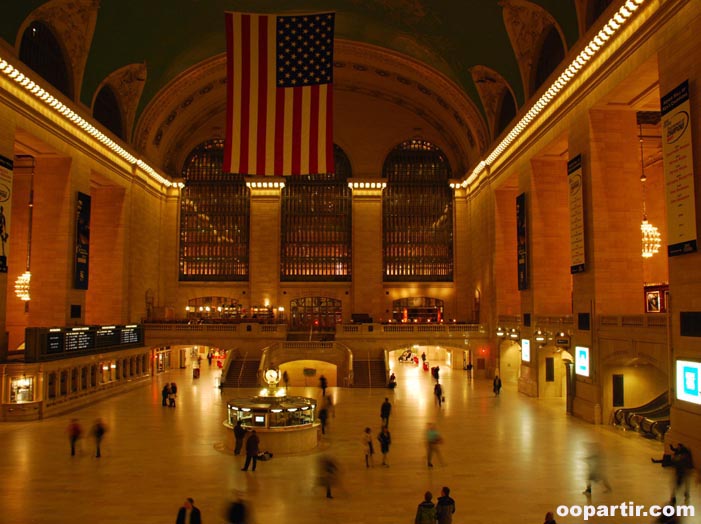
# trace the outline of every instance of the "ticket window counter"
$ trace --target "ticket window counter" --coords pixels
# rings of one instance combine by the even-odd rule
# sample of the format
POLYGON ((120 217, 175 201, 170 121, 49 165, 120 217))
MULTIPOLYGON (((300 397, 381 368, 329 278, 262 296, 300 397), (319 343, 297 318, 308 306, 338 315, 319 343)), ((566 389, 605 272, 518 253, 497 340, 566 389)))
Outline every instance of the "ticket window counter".
POLYGON ((34 395, 35 387, 35 377, 12 377, 10 381, 10 403, 20 403, 33 402, 35 399, 34 395))

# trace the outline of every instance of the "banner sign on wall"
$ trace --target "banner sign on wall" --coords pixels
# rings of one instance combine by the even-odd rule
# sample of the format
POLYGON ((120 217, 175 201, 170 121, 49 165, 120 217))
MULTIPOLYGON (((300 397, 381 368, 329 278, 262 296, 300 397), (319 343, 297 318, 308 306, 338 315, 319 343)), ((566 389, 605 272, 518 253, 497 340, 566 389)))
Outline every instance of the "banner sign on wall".
POLYGON ((7 259, 9 252, 9 237, 11 210, 11 203, 13 176, 13 169, 14 165, 13 160, 4 156, 0 155, 0 252, 0 273, 8 273, 7 259))
POLYGON ((518 275, 518 290, 524 290, 528 289, 528 263, 527 226, 526 203, 526 194, 524 193, 517 196, 516 201, 517 227, 517 253, 518 275))
POLYGON ((77 195, 76 216, 76 233, 75 246, 74 269, 74 288, 88 290, 89 251, 90 225, 90 219, 91 197, 78 191, 77 195))
POLYGON ((668 234, 668 256, 677 256, 697 251, 697 242, 695 200, 695 189, 693 167, 692 142, 690 120, 689 86, 687 80, 661 98, 661 116, 662 144, 666 194, 668 234))
POLYGON ((585 249, 584 226, 583 197, 582 162, 581 155, 578 155, 569 161, 567 167, 569 191, 570 233, 570 241, 571 263, 570 272, 573 274, 584 272, 585 268, 585 249))

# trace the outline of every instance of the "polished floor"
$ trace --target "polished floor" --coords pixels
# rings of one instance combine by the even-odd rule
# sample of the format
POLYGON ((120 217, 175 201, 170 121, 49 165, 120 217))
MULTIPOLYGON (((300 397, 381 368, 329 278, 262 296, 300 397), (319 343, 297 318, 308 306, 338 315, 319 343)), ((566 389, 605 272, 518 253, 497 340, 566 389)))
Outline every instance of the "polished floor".
MULTIPOLYGON (((650 456, 662 456, 662 444, 633 434, 588 424, 564 415, 564 401, 531 399, 517 394, 515 385, 506 384, 499 399, 492 395, 490 381, 468 381, 464 371, 441 368, 447 403, 440 409, 434 404, 430 374, 410 365, 397 365, 398 388, 394 391, 331 388, 337 411, 318 451, 292 456, 275 456, 271 461, 260 463, 256 472, 241 472, 242 460, 225 449, 225 401, 243 392, 217 389, 219 371, 205 365, 201 379, 192 380, 190 370, 176 370, 154 377, 150 383, 70 414, 35 422, 0 424, 0 502, 2 523, 124 523, 155 524, 173 521, 185 497, 193 496, 206 524, 224 522, 224 508, 233 497, 242 496, 251 506, 255 523, 333 523, 410 523, 426 489, 438 495, 441 485, 449 486, 457 506, 454 523, 542 523, 545 512, 561 505, 583 504, 586 466, 583 460, 589 443, 598 443, 604 451, 612 492, 604 494, 602 486, 594 485, 592 504, 618 504, 629 501, 646 505, 662 503, 669 496, 670 472, 650 463, 650 456), (380 426, 379 406, 388 394, 392 403, 390 468, 380 467, 380 456, 375 456, 375 467, 365 468, 361 440, 363 429, 370 425, 375 436, 380 426), (92 440, 82 439, 77 456, 70 457, 66 428, 73 415, 87 428, 100 416, 108 426, 101 458, 94 458, 92 440), (333 455, 341 466, 340 483, 330 501, 316 482, 317 461, 322 452, 333 455), (424 448, 424 430, 434 420, 443 436, 443 463, 427 469, 424 448), (174 409, 161 407, 160 389, 166 380, 179 383, 178 406, 174 409)), ((589 520, 595 524, 648 523, 653 518, 616 518, 589 520)), ((317 387, 291 388, 293 394, 320 395, 317 387)), ((692 485, 692 501, 700 510, 698 485, 692 485)), ((582 521, 573 517, 557 519, 560 524, 582 521)))

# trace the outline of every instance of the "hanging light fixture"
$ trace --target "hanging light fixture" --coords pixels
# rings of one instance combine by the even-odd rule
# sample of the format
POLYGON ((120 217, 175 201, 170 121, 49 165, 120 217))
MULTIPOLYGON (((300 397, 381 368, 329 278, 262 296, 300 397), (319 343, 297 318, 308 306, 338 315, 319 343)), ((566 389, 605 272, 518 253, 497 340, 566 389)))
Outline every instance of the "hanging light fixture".
POLYGON ((31 168, 30 179, 30 184, 28 206, 28 227, 27 246, 26 271, 17 277, 14 287, 16 296, 24 303, 25 312, 28 312, 29 307, 31 274, 30 269, 31 254, 32 234, 33 202, 33 187, 34 179, 35 159, 30 156, 21 155, 16 158, 22 161, 28 163, 31 168))
POLYGON ((641 165, 641 174, 640 179, 642 186, 643 218, 641 223, 642 243, 642 258, 649 258, 660 251, 661 240, 661 236, 658 228, 653 225, 648 221, 646 211, 646 177, 644 169, 643 137, 642 128, 642 122, 639 125, 640 132, 639 136, 641 165))

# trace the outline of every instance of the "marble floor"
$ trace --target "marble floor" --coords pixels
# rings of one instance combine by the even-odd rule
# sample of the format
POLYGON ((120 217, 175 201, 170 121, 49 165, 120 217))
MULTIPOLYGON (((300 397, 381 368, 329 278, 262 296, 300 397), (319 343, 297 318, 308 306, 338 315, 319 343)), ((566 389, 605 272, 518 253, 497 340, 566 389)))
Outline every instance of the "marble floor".
MULTIPOLYGON (((330 388, 337 410, 319 450, 292 456, 275 456, 270 462, 260 462, 256 472, 241 472, 243 457, 235 457, 224 445, 226 400, 254 390, 218 390, 219 370, 205 366, 201 378, 193 381, 191 370, 175 370, 157 376, 143 386, 64 416, 33 422, 0 424, 0 502, 2 523, 125 523, 154 524, 175 521, 176 513, 186 497, 193 497, 207 524, 224 522, 224 507, 236 496, 248 501, 256 523, 410 523, 426 489, 438 496, 441 486, 449 486, 457 506, 454 523, 542 523, 545 512, 561 505, 584 504, 586 466, 583 460, 589 443, 598 443, 604 452, 612 493, 603 493, 603 486, 594 485, 592 504, 618 504, 629 501, 648 505, 662 503, 668 498, 671 472, 651 463, 650 456, 661 457, 662 444, 608 427, 597 427, 566 416, 563 400, 537 400, 517 394, 515 384, 506 384, 499 399, 493 396, 489 381, 468 381, 464 371, 442 368, 441 378, 447 401, 440 410, 434 405, 430 375, 410 365, 397 365, 398 388, 394 390, 330 388), (389 424, 393 441, 389 468, 381 467, 378 455, 374 467, 365 468, 361 440, 363 429, 370 425, 375 436, 380 426, 379 406, 387 395, 394 406, 389 424), (76 456, 70 457, 66 427, 73 416, 88 428, 98 416, 108 424, 101 459, 94 458, 92 440, 83 438, 76 456), (318 458, 322 452, 332 455, 340 465, 340 483, 330 501, 315 481, 318 458), (444 439, 442 447, 443 463, 429 469, 425 463, 424 432, 429 421, 435 421, 444 439), (174 409, 161 407, 160 389, 166 380, 179 384, 178 406, 174 409)), ((614 518, 589 520, 595 524, 648 523, 654 518, 614 518)), ((312 387, 291 388, 291 394, 319 396, 319 389, 312 387)), ((699 485, 692 485, 692 501, 699 510, 699 485)), ((582 522, 582 518, 557 518, 559 524, 582 522)), ((698 517, 685 522, 701 522, 698 517)))

